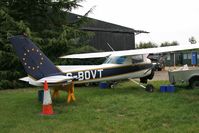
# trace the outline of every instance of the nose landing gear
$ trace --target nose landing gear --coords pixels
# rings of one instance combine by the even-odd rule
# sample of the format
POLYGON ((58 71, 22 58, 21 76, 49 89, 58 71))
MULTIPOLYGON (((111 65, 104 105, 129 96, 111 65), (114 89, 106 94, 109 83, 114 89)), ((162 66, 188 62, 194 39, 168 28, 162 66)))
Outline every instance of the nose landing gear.
MULTIPOLYGON (((131 81, 143 88, 145 89, 145 91, 149 92, 153 92, 154 90, 154 86, 151 84, 147 84, 146 86, 132 79, 128 79, 131 81)), ((145 83, 147 83, 146 81, 145 83)), ((142 81, 142 83, 143 83, 143 82, 142 81)))

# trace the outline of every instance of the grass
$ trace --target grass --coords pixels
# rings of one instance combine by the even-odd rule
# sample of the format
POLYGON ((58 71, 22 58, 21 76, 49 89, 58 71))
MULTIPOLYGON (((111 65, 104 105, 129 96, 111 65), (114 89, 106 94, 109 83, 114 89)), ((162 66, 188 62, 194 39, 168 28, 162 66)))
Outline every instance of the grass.
POLYGON ((166 133, 170 132, 181 133, 195 133, 199 131, 199 89, 187 89, 183 86, 178 86, 176 93, 161 93, 157 90, 161 84, 169 84, 165 81, 154 81, 153 84, 155 85, 156 89, 154 93, 148 93, 138 86, 130 82, 124 82, 117 85, 115 89, 100 89, 97 87, 76 87, 75 94, 76 98, 76 102, 71 104, 66 104, 66 93, 61 92, 61 97, 53 102, 53 107, 56 114, 52 116, 44 116, 40 115, 42 106, 37 99, 37 93, 38 89, 28 89, 10 90, 0 91, 0 132, 5 133, 14 132, 21 133, 39 132, 46 133, 44 132, 53 133, 63 132, 78 133, 105 133, 103 132, 112 133, 139 133, 143 132, 150 133, 166 133))

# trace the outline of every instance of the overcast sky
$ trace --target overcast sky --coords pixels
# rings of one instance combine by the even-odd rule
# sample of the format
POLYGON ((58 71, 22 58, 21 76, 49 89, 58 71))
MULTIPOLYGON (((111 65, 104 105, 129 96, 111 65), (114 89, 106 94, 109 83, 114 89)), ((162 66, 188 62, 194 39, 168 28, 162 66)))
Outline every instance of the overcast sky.
POLYGON ((83 7, 71 12, 76 13, 82 15, 86 13, 91 7, 96 6, 92 13, 88 15, 89 17, 117 24, 138 30, 142 30, 149 31, 149 34, 141 34, 136 36, 136 43, 139 43, 140 41, 145 42, 151 41, 158 44, 167 41, 171 42, 173 41, 177 41, 181 44, 185 44, 189 43, 188 40, 191 36, 194 36, 198 43, 199 41, 199 0, 87 0, 81 3, 83 7))

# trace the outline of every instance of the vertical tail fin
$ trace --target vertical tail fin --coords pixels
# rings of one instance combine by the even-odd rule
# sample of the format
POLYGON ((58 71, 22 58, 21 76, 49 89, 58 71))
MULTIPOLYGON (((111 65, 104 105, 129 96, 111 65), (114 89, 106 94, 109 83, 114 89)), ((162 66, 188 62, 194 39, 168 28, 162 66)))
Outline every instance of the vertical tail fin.
POLYGON ((37 80, 38 80, 44 77, 57 75, 64 74, 45 56, 44 54, 31 40, 26 37, 22 35, 18 35, 11 38, 10 37, 10 41, 14 48, 20 60, 24 67, 24 68, 28 75, 29 75, 37 80))

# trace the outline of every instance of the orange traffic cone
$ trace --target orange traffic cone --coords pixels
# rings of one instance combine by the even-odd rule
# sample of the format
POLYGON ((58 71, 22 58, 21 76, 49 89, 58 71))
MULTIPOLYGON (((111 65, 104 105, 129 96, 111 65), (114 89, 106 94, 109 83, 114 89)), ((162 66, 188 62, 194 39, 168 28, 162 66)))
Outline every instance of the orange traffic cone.
POLYGON ((48 89, 48 86, 47 81, 45 81, 44 86, 44 90, 43 105, 42 114, 45 115, 50 115, 54 114, 52 106, 52 102, 50 93, 48 89))

